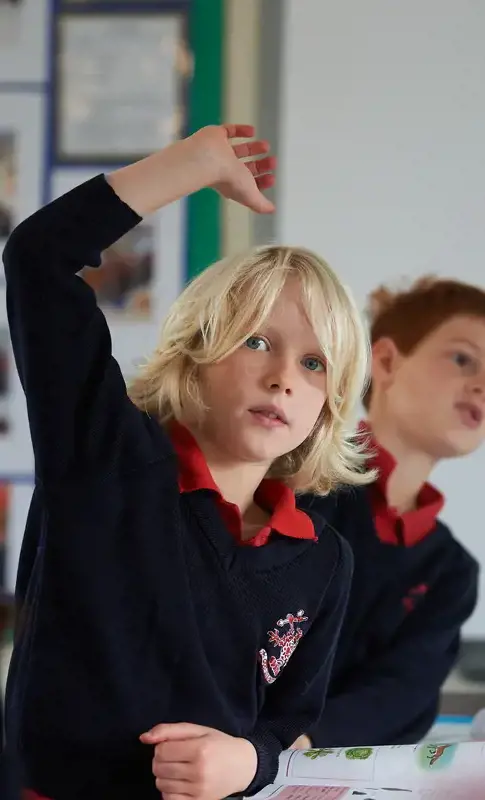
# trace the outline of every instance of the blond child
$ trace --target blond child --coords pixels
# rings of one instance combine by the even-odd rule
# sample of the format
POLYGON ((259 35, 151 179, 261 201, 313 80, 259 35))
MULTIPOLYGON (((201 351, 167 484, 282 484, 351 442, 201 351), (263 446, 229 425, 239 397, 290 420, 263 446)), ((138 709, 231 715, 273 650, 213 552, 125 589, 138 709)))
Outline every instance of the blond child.
POLYGON ((128 394, 112 352, 108 327, 90 288, 77 274, 84 265, 99 266, 101 252, 156 209, 207 186, 261 214, 273 209, 261 191, 272 184, 274 165, 265 142, 233 143, 255 132, 248 126, 209 127, 134 165, 89 181, 35 213, 14 231, 5 250, 9 318, 17 366, 26 395, 34 450, 36 483, 19 570, 17 595, 22 611, 8 687, 8 737, 23 759, 28 788, 54 800, 111 800, 190 797, 211 800, 240 792, 253 793, 275 777, 279 753, 320 717, 353 567, 349 548, 319 517, 296 510, 294 491, 327 492, 339 483, 364 484, 363 457, 349 436, 349 419, 365 380, 367 347, 364 331, 351 299, 329 267, 315 255, 300 248, 267 247, 213 266, 187 287, 167 318, 158 347, 128 394))

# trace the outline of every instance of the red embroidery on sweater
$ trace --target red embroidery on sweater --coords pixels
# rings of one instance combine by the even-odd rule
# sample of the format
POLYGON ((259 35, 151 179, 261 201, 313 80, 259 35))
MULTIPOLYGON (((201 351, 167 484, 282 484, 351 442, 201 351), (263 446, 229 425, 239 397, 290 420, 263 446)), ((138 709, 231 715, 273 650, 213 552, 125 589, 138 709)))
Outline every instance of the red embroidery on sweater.
POLYGON ((273 645, 279 648, 279 655, 269 657, 267 652, 264 648, 259 651, 264 678, 268 684, 273 683, 287 663, 294 652, 298 643, 303 636, 303 632, 297 623, 299 623, 309 620, 304 614, 304 610, 300 610, 296 615, 291 614, 287 614, 286 617, 277 621, 277 626, 282 627, 288 625, 290 629, 281 636, 276 628, 268 632, 269 642, 273 645))
POLYGON ((408 593, 403 599, 403 605, 407 613, 413 612, 415 608, 420 597, 422 597, 427 594, 429 587, 425 584, 421 584, 417 586, 410 589, 408 593))

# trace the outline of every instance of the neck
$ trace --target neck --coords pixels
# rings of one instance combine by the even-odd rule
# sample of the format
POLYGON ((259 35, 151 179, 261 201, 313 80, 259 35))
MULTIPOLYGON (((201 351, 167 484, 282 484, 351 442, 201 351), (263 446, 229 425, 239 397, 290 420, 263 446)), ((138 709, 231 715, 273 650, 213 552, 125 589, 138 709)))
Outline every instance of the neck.
POLYGON ((437 460, 421 450, 417 445, 411 441, 381 414, 373 413, 369 411, 368 420, 374 437, 379 445, 389 452, 395 461, 396 465, 387 483, 386 492, 386 498, 389 506, 395 508, 397 512, 401 514, 416 508, 420 490, 427 481, 437 460))
POLYGON ((245 522, 259 524, 261 515, 259 510, 254 501, 254 495, 258 487, 268 471, 268 464, 264 464, 236 461, 227 454, 223 453, 206 440, 199 430, 191 429, 192 434, 196 439, 203 453, 212 476, 222 495, 226 501, 235 505, 239 508, 242 517, 245 522))

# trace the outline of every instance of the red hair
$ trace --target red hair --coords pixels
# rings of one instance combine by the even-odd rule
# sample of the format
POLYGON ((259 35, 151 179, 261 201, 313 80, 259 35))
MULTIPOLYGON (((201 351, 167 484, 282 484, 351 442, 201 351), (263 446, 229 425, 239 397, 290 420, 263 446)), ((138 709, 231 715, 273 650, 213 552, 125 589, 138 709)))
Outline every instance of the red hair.
MULTIPOLYGON (((454 317, 463 315, 481 317, 485 319, 485 290, 473 285, 450 279, 440 279, 433 276, 425 276, 414 282, 407 290, 394 292, 384 285, 377 288, 369 297, 367 313, 370 326, 370 336, 372 345, 382 338, 390 338, 402 354, 410 355, 428 335, 445 322, 454 317)), ((363 399, 365 408, 369 407, 372 387, 370 385, 363 399)))

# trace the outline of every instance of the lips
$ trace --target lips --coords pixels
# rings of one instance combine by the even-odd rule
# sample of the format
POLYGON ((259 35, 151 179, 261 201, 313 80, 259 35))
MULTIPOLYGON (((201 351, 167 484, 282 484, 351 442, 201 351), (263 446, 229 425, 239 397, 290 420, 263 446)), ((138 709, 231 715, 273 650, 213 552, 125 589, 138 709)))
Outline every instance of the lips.
POLYGON ((278 407, 274 405, 261 405, 249 409, 250 413, 260 415, 267 418, 268 420, 272 420, 281 424, 288 425, 288 420, 283 410, 278 407))
POLYGON ((478 428, 482 423, 484 414, 483 410, 478 404, 467 402, 456 403, 456 408, 460 415, 462 422, 468 427, 474 429, 478 428))

